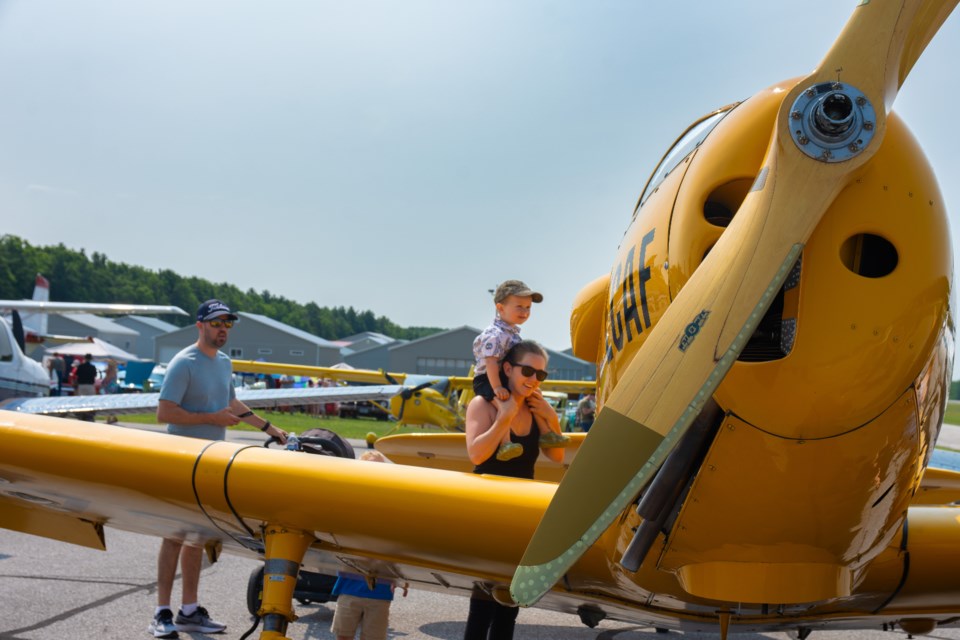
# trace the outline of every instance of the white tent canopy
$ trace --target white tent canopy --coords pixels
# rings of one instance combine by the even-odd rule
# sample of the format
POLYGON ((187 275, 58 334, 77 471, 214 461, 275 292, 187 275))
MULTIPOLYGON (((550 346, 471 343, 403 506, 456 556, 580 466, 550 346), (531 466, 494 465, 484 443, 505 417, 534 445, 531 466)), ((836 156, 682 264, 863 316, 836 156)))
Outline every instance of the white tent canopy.
POLYGON ((120 362, 139 361, 139 357, 94 336, 90 342, 75 342, 47 348, 45 352, 49 355, 56 353, 63 355, 69 355, 77 357, 83 357, 87 354, 98 360, 112 359, 120 362))

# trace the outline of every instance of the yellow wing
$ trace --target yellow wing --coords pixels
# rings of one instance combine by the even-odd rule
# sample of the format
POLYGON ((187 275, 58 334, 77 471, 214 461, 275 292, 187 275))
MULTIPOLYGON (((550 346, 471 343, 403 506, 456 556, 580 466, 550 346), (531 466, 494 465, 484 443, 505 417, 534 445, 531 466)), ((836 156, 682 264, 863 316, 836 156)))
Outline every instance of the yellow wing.
MULTIPOLYGON (((222 550, 272 559, 285 558, 325 572, 343 568, 402 577, 416 587, 468 594, 479 583, 503 600, 514 568, 555 491, 555 484, 388 464, 376 464, 220 442, 211 442, 61 419, 0 412, 0 522, 7 528, 102 549, 106 527, 179 538, 204 546, 213 557, 222 550), (299 555, 284 546, 292 534, 305 541, 299 555)), ((960 610, 960 602, 951 586, 960 568, 960 547, 953 543, 960 532, 957 508, 911 507, 909 541, 891 540, 888 553, 869 565, 863 588, 847 599, 777 611, 744 603, 739 621, 743 630, 779 629, 816 621, 822 625, 872 626, 910 614, 944 619, 960 610), (868 614, 864 604, 876 601, 878 593, 896 593, 898 606, 881 615, 868 614), (910 576, 896 591, 902 579, 901 543, 911 552, 910 576)), ((628 517, 610 531, 573 566, 563 586, 551 592, 539 605, 554 609, 668 627, 718 628, 717 603, 685 593, 676 575, 648 568, 631 577, 619 569, 612 553, 628 539, 637 519, 628 517)))

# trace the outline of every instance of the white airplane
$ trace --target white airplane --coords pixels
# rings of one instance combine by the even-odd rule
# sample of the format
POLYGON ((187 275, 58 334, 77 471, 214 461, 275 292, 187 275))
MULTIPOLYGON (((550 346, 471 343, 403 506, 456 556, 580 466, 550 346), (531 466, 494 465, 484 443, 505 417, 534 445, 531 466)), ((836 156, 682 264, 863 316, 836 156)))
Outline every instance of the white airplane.
POLYGON ((41 364, 28 357, 24 352, 23 348, 15 336, 10 324, 0 317, 0 401, 16 397, 34 397, 50 395, 50 376, 41 364))
MULTIPOLYGON (((48 397, 51 383, 50 372, 26 354, 26 343, 41 343, 45 340, 66 341, 83 341, 85 337, 54 336, 46 332, 46 313, 161 314, 166 313, 188 315, 177 306, 49 302, 49 282, 38 273, 32 300, 0 300, 0 312, 10 311, 9 321, 0 316, 0 409, 24 413, 64 416, 95 412, 105 416, 156 411, 159 393, 118 394, 91 396, 48 397), (21 318, 20 311, 34 312, 21 318)), ((237 389, 237 397, 251 408, 268 408, 287 405, 310 405, 331 402, 368 400, 385 402, 409 388, 398 383, 354 387, 271 389, 267 390, 237 389)))
POLYGON ((32 300, 0 300, 0 312, 10 312, 12 321, 13 313, 21 313, 25 344, 41 344, 47 340, 69 342, 86 340, 85 336, 60 336, 48 334, 48 315, 52 313, 61 314, 91 313, 109 315, 128 315, 132 314, 149 315, 169 314, 176 315, 188 315, 182 308, 171 305, 152 305, 105 303, 67 302, 58 302, 50 301, 50 283, 42 274, 37 274, 32 300))
POLYGON ((15 398, 48 396, 50 389, 50 376, 43 366, 27 355, 27 344, 38 345, 49 339, 64 342, 86 340, 88 337, 56 336, 47 332, 47 316, 51 313, 95 313, 116 315, 137 314, 167 314, 188 315, 177 306, 60 302, 50 302, 49 297, 49 280, 37 273, 32 300, 0 300, 0 312, 9 312, 9 316, 0 318, 0 401, 15 398), (21 318, 20 312, 29 312, 21 318))
MULTIPOLYGON (((115 394, 108 395, 49 397, 51 379, 47 370, 39 363, 26 355, 16 333, 4 319, 0 317, 0 409, 25 413, 63 416, 91 412, 107 415, 117 415, 156 411, 159 393, 115 394)), ((406 388, 402 385, 372 385, 356 387, 303 388, 262 390, 237 389, 237 397, 251 408, 268 408, 285 405, 308 405, 332 402, 365 400, 388 401, 406 388)))
MULTIPOLYGON (((49 397, 51 379, 44 366, 26 355, 10 324, 0 317, 0 410, 68 417, 67 416, 93 412, 108 415, 155 412, 160 393, 112 394, 108 395, 49 397)), ((237 389, 237 397, 251 408, 268 408, 287 405, 309 405, 333 402, 367 400, 386 402, 406 389, 402 384, 347 387, 274 389, 265 390, 237 389)))

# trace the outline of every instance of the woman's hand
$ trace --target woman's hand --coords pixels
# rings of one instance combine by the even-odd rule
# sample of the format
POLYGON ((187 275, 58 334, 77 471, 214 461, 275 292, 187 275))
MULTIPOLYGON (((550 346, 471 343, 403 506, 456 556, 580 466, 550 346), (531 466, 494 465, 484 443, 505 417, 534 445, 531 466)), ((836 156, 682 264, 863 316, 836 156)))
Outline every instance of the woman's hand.
POLYGON ((546 419, 556 415, 553 408, 544 398, 541 391, 537 389, 526 398, 526 403, 531 412, 536 416, 546 419))

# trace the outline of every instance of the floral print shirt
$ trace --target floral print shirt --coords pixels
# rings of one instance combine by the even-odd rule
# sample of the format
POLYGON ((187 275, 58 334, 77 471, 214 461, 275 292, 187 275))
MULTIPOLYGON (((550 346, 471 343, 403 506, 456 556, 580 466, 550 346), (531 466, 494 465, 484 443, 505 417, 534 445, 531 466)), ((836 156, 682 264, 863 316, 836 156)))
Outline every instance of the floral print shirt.
POLYGON ((473 352, 476 360, 474 376, 485 375, 486 371, 486 365, 485 358, 494 357, 500 362, 510 348, 521 341, 520 335, 520 326, 505 322, 497 315, 491 325, 482 331, 473 342, 473 352))

